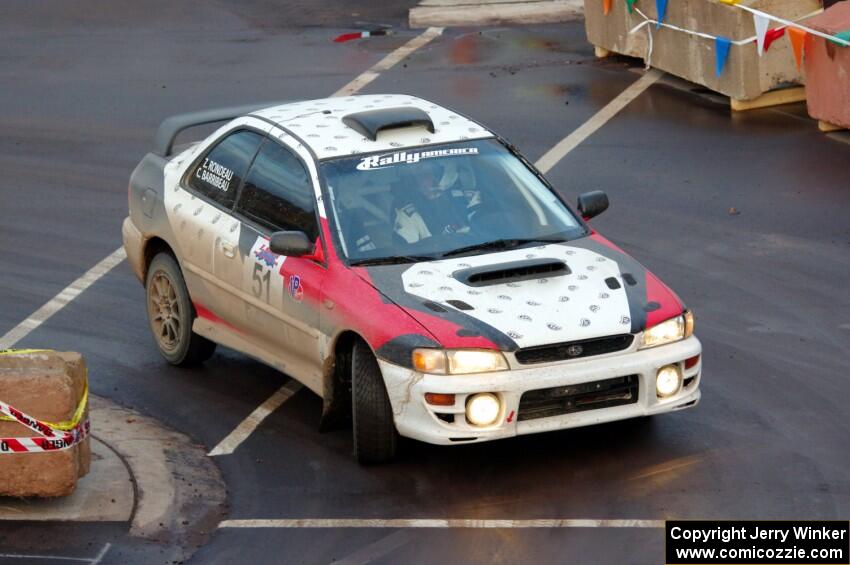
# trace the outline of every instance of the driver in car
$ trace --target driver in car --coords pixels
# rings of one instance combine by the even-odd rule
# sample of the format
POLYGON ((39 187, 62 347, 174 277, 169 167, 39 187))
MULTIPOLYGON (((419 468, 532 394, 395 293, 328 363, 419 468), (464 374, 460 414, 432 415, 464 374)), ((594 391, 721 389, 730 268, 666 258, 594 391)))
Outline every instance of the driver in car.
POLYGON ((442 168, 437 163, 424 161, 413 167, 411 183, 413 188, 396 197, 394 231, 410 244, 438 234, 464 233, 469 231, 469 220, 474 213, 480 197, 476 191, 464 191, 457 165, 448 160, 442 168))

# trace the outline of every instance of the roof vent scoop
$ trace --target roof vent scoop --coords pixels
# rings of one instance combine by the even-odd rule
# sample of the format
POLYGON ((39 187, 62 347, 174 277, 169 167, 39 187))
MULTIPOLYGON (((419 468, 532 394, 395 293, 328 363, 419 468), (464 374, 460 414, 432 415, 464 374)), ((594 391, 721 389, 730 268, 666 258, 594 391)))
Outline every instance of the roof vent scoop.
POLYGON ((474 267, 455 271, 453 275, 455 279, 469 286, 478 287, 509 283, 514 282, 562 276, 571 274, 571 270, 563 261, 555 259, 529 259, 498 264, 474 267))
POLYGON ((378 133, 384 130, 420 126, 424 126, 431 133, 435 132, 434 124, 428 114, 419 108, 411 107, 397 107, 359 112, 347 115, 342 118, 343 123, 372 141, 376 141, 378 133))

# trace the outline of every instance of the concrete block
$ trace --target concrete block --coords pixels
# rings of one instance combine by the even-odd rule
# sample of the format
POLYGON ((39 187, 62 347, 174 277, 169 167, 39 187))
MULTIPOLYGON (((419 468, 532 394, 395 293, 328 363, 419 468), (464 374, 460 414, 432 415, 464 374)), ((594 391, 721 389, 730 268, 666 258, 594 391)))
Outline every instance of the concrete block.
MULTIPOLYGON (((841 46, 822 38, 809 34, 806 39, 804 64, 807 83, 807 104, 809 115, 825 124, 820 127, 824 131, 850 128, 850 47, 841 46)), ((850 29, 850 2, 838 2, 821 14, 807 21, 806 25, 811 28, 831 35, 850 29)))
MULTIPOLYGON (((79 353, 44 351, 29 353, 0 355, 0 398, 6 403, 41 421, 60 422, 71 420, 86 389, 86 364, 79 353)), ((89 437, 69 449, 54 452, 0 454, 0 495, 15 496, 53 497, 68 495, 74 491, 77 480, 88 472, 91 458, 89 437)), ((17 422, 0 421, 0 437, 34 437, 38 434, 17 422)))
MULTIPOLYGON (((726 66, 720 77, 715 74, 715 41, 674 30, 648 25, 633 34, 628 32, 644 20, 636 11, 630 13, 624 1, 612 0, 609 15, 603 15, 603 0, 585 0, 585 17, 588 40, 594 45, 616 53, 645 59, 648 52, 648 27, 653 39, 651 66, 698 84, 737 100, 752 100, 773 89, 802 82, 802 78, 796 67, 790 44, 785 38, 775 41, 763 57, 758 57, 756 42, 731 46, 726 66)), ((724 4, 717 0, 669 1, 665 22, 685 29, 736 40, 754 37, 755 32, 752 13, 724 4)), ((820 8, 819 0, 742 0, 742 4, 783 18, 795 20, 820 8)), ((652 19, 657 19, 655 0, 637 0, 635 7, 652 19)))
POLYGON ((423 0, 420 4, 409 11, 409 27, 418 28, 437 26, 470 26, 510 24, 528 24, 560 22, 578 19, 581 14, 581 0, 528 0, 524 1, 510 0, 423 0))

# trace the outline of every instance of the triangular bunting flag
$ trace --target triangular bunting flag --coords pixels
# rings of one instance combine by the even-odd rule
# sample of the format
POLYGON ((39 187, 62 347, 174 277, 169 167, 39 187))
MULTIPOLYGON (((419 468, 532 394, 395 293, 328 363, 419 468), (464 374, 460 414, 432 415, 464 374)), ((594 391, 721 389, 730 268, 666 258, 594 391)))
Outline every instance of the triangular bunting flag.
POLYGON ((764 48, 766 35, 770 21, 766 16, 759 14, 754 14, 754 23, 755 27, 758 52, 760 57, 764 52, 764 48))
POLYGON ((603 0, 603 12, 606 17, 609 13, 611 8, 611 0, 603 0))
POLYGON ((731 44, 731 40, 725 37, 717 36, 715 40, 716 68, 716 76, 721 76, 725 67, 731 44))
POLYGON ((788 29, 789 37, 798 70, 800 69, 802 65, 805 40, 807 33, 806 31, 795 27, 792 27, 788 29))
POLYGON ((657 28, 660 28, 660 24, 664 21, 666 13, 667 5, 667 0, 656 0, 657 16, 657 22, 658 20, 657 28))
POLYGON ((628 9, 629 13, 632 13, 634 8, 634 3, 635 5, 636 0, 626 0, 626 2, 628 9))
POLYGON ((786 28, 782 27, 782 28, 769 29, 765 36, 764 51, 767 52, 774 41, 784 36, 786 28))
MULTIPOLYGON (((848 31, 844 31, 834 34, 834 37, 844 42, 850 42, 850 30, 846 30, 848 31)), ((839 44, 845 47, 848 46, 842 43, 839 43, 839 44)))

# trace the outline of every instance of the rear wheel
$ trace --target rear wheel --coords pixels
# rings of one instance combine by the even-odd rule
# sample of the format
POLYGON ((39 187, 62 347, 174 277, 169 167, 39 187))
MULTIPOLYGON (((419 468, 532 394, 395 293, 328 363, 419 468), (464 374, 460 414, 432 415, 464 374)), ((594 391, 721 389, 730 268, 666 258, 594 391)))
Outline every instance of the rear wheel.
POLYGON ((352 405, 354 448, 355 456, 359 462, 364 464, 385 462, 393 459, 397 451, 398 435, 394 425, 392 409, 381 372, 376 359, 369 347, 361 341, 357 341, 353 347, 351 364, 352 368, 352 405))
POLYGON ((192 324, 196 316, 181 271, 174 257, 167 253, 158 253, 149 265, 146 281, 146 293, 147 311, 152 333, 160 353, 170 364, 182 366, 200 363, 210 358, 215 350, 217 344, 192 332, 192 324))

